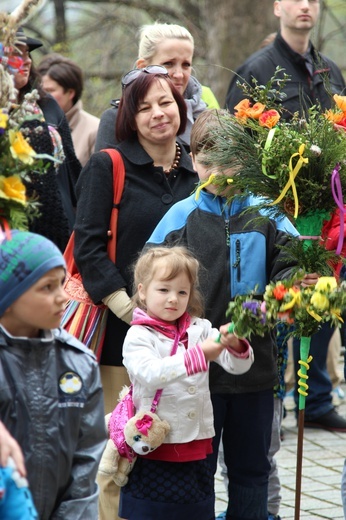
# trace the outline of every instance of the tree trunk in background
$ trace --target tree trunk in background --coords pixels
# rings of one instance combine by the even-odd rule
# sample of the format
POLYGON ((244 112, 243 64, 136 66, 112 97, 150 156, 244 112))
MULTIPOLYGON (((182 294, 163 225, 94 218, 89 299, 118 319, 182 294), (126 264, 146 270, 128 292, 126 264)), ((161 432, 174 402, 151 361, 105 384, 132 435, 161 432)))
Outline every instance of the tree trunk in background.
POLYGON ((66 50, 68 45, 67 42, 67 29, 65 13, 65 0, 54 0, 55 16, 56 14, 55 23, 55 43, 60 43, 62 50, 66 50))
POLYGON ((269 34, 277 30, 279 25, 277 18, 273 15, 273 0, 206 0, 201 8, 204 22, 202 29, 206 49, 205 55, 208 71, 208 76, 202 70, 205 84, 211 87, 221 106, 223 106, 229 83, 235 69, 251 54, 256 51, 263 39, 269 34))

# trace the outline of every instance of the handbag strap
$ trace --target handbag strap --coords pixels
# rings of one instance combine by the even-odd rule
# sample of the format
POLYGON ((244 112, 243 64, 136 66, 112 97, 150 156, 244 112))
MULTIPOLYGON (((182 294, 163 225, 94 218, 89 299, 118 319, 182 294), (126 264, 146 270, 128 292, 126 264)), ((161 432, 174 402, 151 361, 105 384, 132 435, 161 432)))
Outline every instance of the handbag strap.
MULTIPOLYGON (((113 201, 110 219, 109 228, 107 232, 109 239, 107 246, 108 257, 115 263, 116 257, 117 222, 118 220, 119 207, 123 191, 125 179, 125 170, 122 158, 119 152, 114 149, 104 149, 100 151, 108 153, 112 160, 113 168, 112 175, 113 173, 113 201)), ((72 276, 79 273, 74 257, 75 235, 75 230, 71 234, 64 252, 64 256, 66 263, 68 273, 72 276)))
MULTIPOLYGON (((150 411, 153 413, 155 413, 161 397, 163 390, 164 389, 160 389, 156 391, 153 401, 152 402, 152 403, 150 411)), ((180 334, 177 330, 174 340, 174 342, 170 356, 174 355, 176 353, 178 346, 180 338, 180 334)))
POLYGON ((107 249, 108 254, 110 259, 115 263, 116 259, 116 249, 117 227, 119 208, 124 186, 125 178, 125 170, 123 161, 121 155, 117 150, 110 148, 106 149, 102 149, 101 152, 106 152, 112 160, 113 168, 113 202, 110 220, 109 229, 107 233, 109 238, 107 249))

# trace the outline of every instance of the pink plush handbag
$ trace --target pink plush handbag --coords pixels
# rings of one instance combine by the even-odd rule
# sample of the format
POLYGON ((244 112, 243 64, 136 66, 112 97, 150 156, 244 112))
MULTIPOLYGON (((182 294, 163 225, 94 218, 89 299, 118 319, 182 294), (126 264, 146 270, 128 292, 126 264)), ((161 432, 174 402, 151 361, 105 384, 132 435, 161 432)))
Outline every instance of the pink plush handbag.
MULTIPOLYGON (((132 463, 136 456, 131 447, 126 443, 125 438, 124 431, 126 423, 135 415, 135 409, 132 396, 132 384, 128 389, 128 391, 121 399, 111 414, 108 426, 110 439, 112 439, 121 457, 127 458, 132 463)), ((120 395, 123 393, 124 389, 123 389, 120 395)))
MULTIPOLYGON (((125 395, 126 387, 120 392, 120 401, 114 409, 112 413, 108 424, 109 436, 113 441, 121 457, 126 457, 131 464, 137 455, 127 443, 125 439, 125 434, 124 432, 126 423, 135 415, 136 411, 134 406, 132 393, 133 389, 132 385, 131 385, 125 395)), ((156 391, 151 407, 150 411, 155 413, 161 397, 163 390, 161 389, 156 391)), ((178 333, 175 338, 172 350, 171 355, 175 354, 177 350, 180 337, 178 333)))

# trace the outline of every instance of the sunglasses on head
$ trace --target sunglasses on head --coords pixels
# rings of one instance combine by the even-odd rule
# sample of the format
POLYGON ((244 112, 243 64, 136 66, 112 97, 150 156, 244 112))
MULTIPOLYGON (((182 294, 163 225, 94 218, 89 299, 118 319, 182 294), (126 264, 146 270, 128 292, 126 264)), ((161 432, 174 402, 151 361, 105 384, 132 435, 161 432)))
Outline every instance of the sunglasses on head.
POLYGON ((164 66, 158 65, 151 65, 144 68, 136 69, 134 69, 129 72, 123 76, 121 81, 123 90, 140 76, 141 73, 152 74, 161 74, 167 76, 168 76, 168 72, 166 68, 164 66))

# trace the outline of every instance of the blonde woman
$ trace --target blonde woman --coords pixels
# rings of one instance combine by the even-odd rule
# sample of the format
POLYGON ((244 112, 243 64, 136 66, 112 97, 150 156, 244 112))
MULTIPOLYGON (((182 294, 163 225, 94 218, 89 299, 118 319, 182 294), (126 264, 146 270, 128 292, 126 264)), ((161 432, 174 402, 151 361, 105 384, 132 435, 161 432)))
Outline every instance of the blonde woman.
MULTIPOLYGON (((174 85, 183 96, 187 107, 187 122, 185 132, 179 136, 179 141, 189 150, 189 144, 191 128, 197 116, 207 108, 219 108, 219 104, 211 90, 207 87, 201 85, 195 77, 191 75, 194 50, 194 40, 192 34, 184 27, 176 24, 157 23, 142 26, 139 33, 139 40, 138 57, 135 63, 135 67, 141 69, 151 65, 164 65, 174 85)), ((114 147, 115 143, 115 122, 119 100, 112 100, 112 108, 106 110, 101 117, 95 148, 97 151, 103 148, 114 147)))

